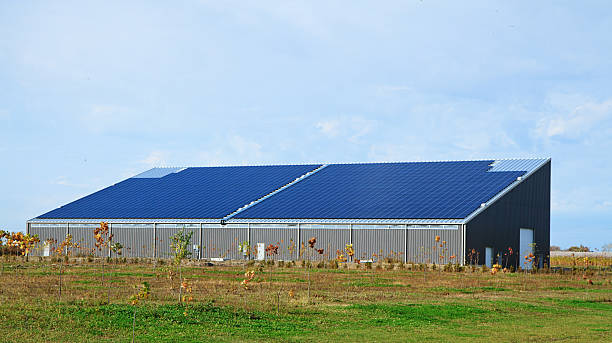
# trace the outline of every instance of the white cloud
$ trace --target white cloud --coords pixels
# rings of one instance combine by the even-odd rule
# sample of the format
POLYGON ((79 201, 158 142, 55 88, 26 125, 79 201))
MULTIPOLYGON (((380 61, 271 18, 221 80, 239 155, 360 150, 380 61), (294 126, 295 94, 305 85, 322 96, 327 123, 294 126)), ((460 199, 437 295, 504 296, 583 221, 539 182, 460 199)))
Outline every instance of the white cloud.
POLYGON ((321 121, 317 123, 316 122, 316 127, 320 132, 329 137, 335 137, 339 132, 339 126, 340 122, 337 120, 329 120, 325 121, 321 121))
POLYGON ((357 143, 362 138, 374 130, 377 125, 377 121, 375 120, 365 118, 358 116, 351 117, 343 117, 325 120, 317 122, 315 126, 322 134, 330 138, 338 137, 343 138, 352 143, 357 143))
POLYGON ((66 176, 59 176, 53 183, 57 185, 65 186, 69 187, 84 188, 89 188, 89 186, 85 184, 80 184, 71 182, 66 176))
POLYGON ((154 150, 156 151, 151 151, 144 159, 139 162, 143 164, 144 164, 150 168, 162 166, 167 164, 167 159, 169 155, 167 152, 158 150, 154 150))
POLYGON ((536 128, 536 132, 539 137, 549 138, 553 138, 557 137, 562 138, 578 139, 588 134, 593 130, 600 128, 600 124, 606 120, 612 118, 612 99, 602 102, 587 102, 574 106, 569 113, 563 113, 545 117, 538 122, 536 128))

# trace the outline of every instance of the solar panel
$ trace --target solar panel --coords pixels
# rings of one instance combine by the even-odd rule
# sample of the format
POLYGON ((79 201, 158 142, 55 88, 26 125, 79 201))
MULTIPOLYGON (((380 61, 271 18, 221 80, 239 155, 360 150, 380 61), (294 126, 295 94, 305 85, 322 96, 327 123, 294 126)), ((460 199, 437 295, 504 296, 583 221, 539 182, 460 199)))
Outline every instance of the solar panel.
POLYGON ((241 207, 268 194, 321 165, 282 165, 276 166, 201 167, 172 170, 167 169, 139 175, 121 182, 42 215, 38 218, 210 218, 221 218, 241 207))
POLYGON ((419 219, 464 218, 513 182, 527 171, 513 170, 489 172, 493 160, 484 161, 432 162, 355 164, 337 164, 328 166, 319 172, 236 215, 235 218, 272 218, 371 219, 419 219))

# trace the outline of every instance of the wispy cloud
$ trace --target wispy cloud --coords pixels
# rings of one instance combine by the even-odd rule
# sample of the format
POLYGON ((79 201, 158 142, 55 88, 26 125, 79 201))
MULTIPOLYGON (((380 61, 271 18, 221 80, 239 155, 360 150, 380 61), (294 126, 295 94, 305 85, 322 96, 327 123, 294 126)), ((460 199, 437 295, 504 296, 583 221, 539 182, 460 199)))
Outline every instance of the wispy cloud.
POLYGON ((601 102, 588 102, 577 105, 570 111, 566 113, 557 113, 541 119, 537 124, 536 131, 539 136, 548 139, 561 138, 578 139, 587 135, 593 130, 597 130, 603 127, 600 125, 605 121, 612 120, 612 99, 601 102))
POLYGON ((158 150, 154 150, 149 153, 144 159, 140 160, 140 162, 150 168, 155 167, 163 166, 167 164, 168 159, 170 156, 169 152, 158 150))
POLYGON ((329 138, 342 138, 352 143, 357 143, 360 139, 373 131, 377 125, 377 120, 367 118, 360 116, 345 117, 341 117, 323 120, 316 123, 315 126, 320 133, 329 138))
POLYGON ((59 177, 55 179, 54 184, 64 186, 78 188, 88 188, 91 186, 90 185, 72 182, 67 176, 59 176, 59 177))

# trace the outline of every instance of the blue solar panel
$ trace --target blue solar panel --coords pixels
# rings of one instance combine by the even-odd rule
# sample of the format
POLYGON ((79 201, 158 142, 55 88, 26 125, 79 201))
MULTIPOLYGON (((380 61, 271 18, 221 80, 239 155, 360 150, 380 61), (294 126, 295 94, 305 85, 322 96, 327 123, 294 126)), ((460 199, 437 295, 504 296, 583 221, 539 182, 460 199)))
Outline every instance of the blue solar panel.
POLYGON ((321 165, 284 165, 281 166, 207 167, 191 168, 167 174, 151 173, 152 177, 145 177, 149 174, 141 174, 137 177, 131 178, 97 192, 40 216, 41 219, 46 218, 221 218, 243 206, 268 194, 301 176, 315 169, 321 165))
POLYGON ((302 218, 341 219, 422 219, 465 218, 483 203, 489 200, 508 186, 527 171, 489 171, 494 160, 485 161, 432 162, 354 164, 340 164, 330 165, 300 182, 237 214, 234 218, 284 218, 298 219, 302 218))

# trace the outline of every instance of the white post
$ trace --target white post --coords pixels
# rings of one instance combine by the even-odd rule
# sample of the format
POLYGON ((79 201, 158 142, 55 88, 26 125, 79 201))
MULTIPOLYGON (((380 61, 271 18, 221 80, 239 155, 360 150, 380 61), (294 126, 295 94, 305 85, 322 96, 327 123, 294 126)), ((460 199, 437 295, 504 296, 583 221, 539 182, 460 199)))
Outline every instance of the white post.
POLYGON ((299 259, 301 251, 301 223, 298 223, 298 232, 297 253, 296 260, 299 259))
POLYGON ((407 263, 408 245, 408 239, 407 241, 408 235, 408 226, 406 223, 404 231, 404 242, 405 250, 404 259, 404 263, 407 263))
POLYGON ((202 252, 203 232, 203 225, 204 224, 200 223, 200 230, 199 247, 199 259, 202 259, 202 252))
POLYGON ((156 237, 157 239, 156 231, 157 223, 154 223, 153 232, 153 258, 157 258, 157 252, 156 250, 157 246, 156 241, 157 243, 156 237))

